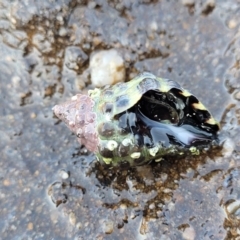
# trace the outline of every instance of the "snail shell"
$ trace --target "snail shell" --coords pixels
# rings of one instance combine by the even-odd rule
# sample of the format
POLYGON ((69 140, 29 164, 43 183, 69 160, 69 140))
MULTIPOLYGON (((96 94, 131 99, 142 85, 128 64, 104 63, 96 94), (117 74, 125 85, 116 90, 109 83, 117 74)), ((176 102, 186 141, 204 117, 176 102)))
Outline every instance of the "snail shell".
POLYGON ((53 109, 56 116, 67 124, 71 131, 75 133, 80 143, 84 145, 90 151, 94 152, 98 158, 102 163, 115 166, 120 165, 134 166, 142 164, 154 159, 156 160, 168 155, 175 156, 199 154, 200 150, 210 146, 212 142, 217 141, 217 133, 219 130, 219 125, 201 102, 193 95, 188 91, 182 88, 178 83, 168 79, 158 78, 150 73, 145 72, 126 83, 119 83, 113 86, 108 86, 102 89, 89 90, 88 95, 77 94, 69 101, 60 105, 56 105, 53 109))

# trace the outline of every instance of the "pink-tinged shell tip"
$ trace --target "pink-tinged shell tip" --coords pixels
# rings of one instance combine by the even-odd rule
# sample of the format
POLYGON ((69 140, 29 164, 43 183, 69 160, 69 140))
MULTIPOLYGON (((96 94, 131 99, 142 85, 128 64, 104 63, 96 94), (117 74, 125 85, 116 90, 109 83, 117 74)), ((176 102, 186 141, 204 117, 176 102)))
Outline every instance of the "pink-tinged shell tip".
POLYGON ((89 96, 85 95, 78 94, 74 96, 70 100, 62 104, 54 106, 52 109, 55 115, 65 123, 74 134, 78 136, 80 142, 85 145, 88 150, 95 152, 97 151, 98 141, 96 126, 96 121, 97 115, 93 110, 94 102, 89 96))

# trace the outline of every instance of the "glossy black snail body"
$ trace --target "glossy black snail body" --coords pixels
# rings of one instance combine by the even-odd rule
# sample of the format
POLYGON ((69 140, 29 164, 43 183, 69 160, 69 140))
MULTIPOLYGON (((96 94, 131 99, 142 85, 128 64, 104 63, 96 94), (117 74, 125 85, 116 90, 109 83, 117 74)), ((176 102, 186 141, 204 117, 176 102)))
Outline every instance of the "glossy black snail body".
POLYGON ((114 166, 123 165, 132 166, 144 164, 152 160, 159 160, 163 157, 167 156, 196 155, 203 149, 208 148, 211 144, 217 140, 217 133, 219 129, 219 125, 205 107, 197 98, 174 81, 157 77, 150 73, 144 72, 128 82, 124 83, 119 83, 113 86, 108 86, 102 89, 89 90, 88 96, 79 94, 73 97, 69 102, 55 106, 53 110, 57 117, 64 121, 68 126, 77 136, 80 143, 85 145, 87 149, 95 153, 100 162, 105 164, 114 166))

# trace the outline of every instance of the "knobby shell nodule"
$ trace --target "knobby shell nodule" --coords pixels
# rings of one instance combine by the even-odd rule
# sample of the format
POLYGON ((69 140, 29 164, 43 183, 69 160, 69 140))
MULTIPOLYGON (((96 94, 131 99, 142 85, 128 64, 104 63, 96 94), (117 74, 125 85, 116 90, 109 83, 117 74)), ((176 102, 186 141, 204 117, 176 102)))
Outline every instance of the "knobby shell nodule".
POLYGON ((217 140, 217 133, 219 129, 219 125, 205 107, 197 98, 174 81, 157 77, 150 73, 145 72, 137 76, 131 81, 124 83, 119 83, 113 86, 107 86, 102 89, 89 90, 88 95, 77 94, 68 102, 55 106, 53 110, 56 116, 67 124, 71 131, 77 135, 79 143, 84 145, 90 151, 95 153, 100 162, 108 165, 115 166, 121 165, 126 166, 133 166, 138 165, 167 156, 196 155, 203 149, 208 148, 211 144, 217 140))

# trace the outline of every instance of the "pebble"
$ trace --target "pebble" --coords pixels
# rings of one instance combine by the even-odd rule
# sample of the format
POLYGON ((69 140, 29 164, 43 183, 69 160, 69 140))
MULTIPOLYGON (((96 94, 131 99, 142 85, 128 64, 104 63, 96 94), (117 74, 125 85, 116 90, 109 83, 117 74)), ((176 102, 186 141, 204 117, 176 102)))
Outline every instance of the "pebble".
POLYGON ((120 206, 121 209, 127 209, 127 205, 122 203, 120 206))
POLYGON ((172 202, 171 201, 168 205, 168 210, 170 211, 174 211, 175 209, 175 204, 172 202))
POLYGON ((90 62, 91 80, 93 85, 97 87, 102 87, 106 85, 112 85, 118 82, 123 82, 125 79, 125 70, 124 61, 123 59, 115 49, 100 51, 91 56, 90 62))
POLYGON ((152 203, 149 205, 149 209, 155 209, 155 205, 156 204, 152 203))
POLYGON ((65 179, 69 178, 69 173, 64 170, 61 170, 60 173, 60 177, 63 179, 65 179))
POLYGON ((6 186, 10 186, 11 184, 9 180, 7 179, 6 178, 3 182, 3 185, 6 186))
POLYGON ((113 231, 113 222, 109 220, 109 221, 104 222, 104 232, 107 234, 111 234, 113 231))
POLYGON ((184 231, 182 235, 183 237, 183 239, 190 240, 194 240, 196 236, 196 233, 193 227, 192 226, 188 226, 190 227, 187 227, 184 231))
POLYGON ((229 138, 227 138, 224 143, 223 146, 223 153, 225 158, 230 157, 232 154, 235 148, 235 144, 233 140, 229 138))
POLYGON ((31 222, 29 222, 27 226, 27 228, 29 231, 33 230, 33 223, 31 222))
POLYGON ((234 214, 240 207, 240 200, 235 200, 237 201, 234 201, 227 206, 226 208, 228 213, 230 214, 234 214))
POLYGON ((235 28, 237 26, 237 22, 233 19, 231 19, 228 23, 228 27, 231 29, 235 28))
POLYGON ((80 229, 82 228, 82 225, 79 221, 76 225, 77 228, 80 229))
POLYGON ((69 215, 69 220, 71 224, 71 225, 75 226, 76 224, 76 216, 72 211, 69 215))
POLYGON ((67 35, 67 29, 65 27, 61 27, 59 31, 59 36, 63 37, 67 35))
POLYGON ((240 101, 240 91, 239 91, 235 93, 234 96, 235 99, 240 101))
POLYGON ((153 31, 157 31, 158 27, 158 23, 156 21, 152 21, 154 22, 151 22, 150 27, 151 30, 153 31))
POLYGON ((30 115, 31 118, 34 119, 36 118, 36 115, 33 111, 30 115))

